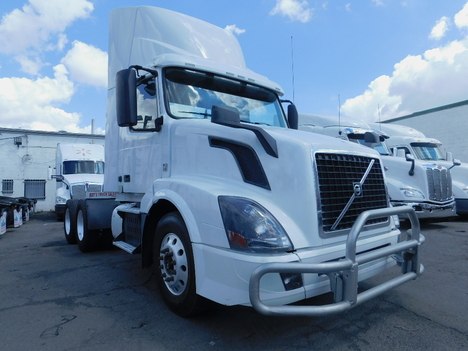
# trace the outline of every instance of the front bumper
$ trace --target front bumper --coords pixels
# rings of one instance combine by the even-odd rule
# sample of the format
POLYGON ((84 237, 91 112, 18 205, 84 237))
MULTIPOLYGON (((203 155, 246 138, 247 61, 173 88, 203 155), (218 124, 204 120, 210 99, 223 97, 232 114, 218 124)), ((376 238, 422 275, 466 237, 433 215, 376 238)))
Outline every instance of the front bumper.
POLYGON ((56 204, 55 207, 55 213, 58 215, 64 215, 65 211, 65 204, 56 204))
POLYGON ((468 199, 464 198, 457 198, 455 199, 456 203, 456 211, 457 215, 462 216, 468 216, 468 199))
POLYGON ((420 235, 419 221, 413 209, 407 206, 402 206, 394 208, 388 208, 363 212, 357 219, 348 235, 346 246, 346 257, 338 261, 313 264, 301 263, 269 263, 259 266, 251 275, 249 287, 249 295, 252 306, 259 312, 266 315, 317 316, 322 316, 345 311, 419 276, 424 270, 423 265, 419 263, 419 247, 424 241, 424 236, 420 235), (321 306, 275 305, 263 303, 260 296, 260 280, 266 273, 314 273, 328 276, 331 289, 335 297, 335 303, 321 306), (411 222, 412 228, 408 233, 408 237, 404 241, 356 256, 356 245, 358 237, 368 219, 394 215, 402 215, 407 214, 411 222), (369 262, 389 256, 394 255, 398 256, 401 266, 402 274, 394 278, 361 293, 357 293, 359 266, 369 262))
MULTIPOLYGON (((437 204, 418 202, 390 202, 395 207, 407 206, 413 209, 419 219, 436 218, 444 218, 456 216, 456 204, 455 200, 442 204, 437 204)), ((400 215, 401 218, 408 218, 408 215, 400 215)))

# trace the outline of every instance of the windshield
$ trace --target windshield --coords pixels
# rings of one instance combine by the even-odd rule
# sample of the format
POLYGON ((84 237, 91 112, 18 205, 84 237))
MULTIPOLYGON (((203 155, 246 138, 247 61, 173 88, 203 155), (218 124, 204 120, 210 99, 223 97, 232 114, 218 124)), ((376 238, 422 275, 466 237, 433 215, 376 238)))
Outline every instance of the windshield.
POLYGON ((100 161, 63 161, 63 174, 104 174, 104 162, 100 161))
POLYGON ((427 160, 445 160, 445 157, 439 148, 437 144, 429 143, 411 143, 411 145, 414 151, 416 159, 427 160))
POLYGON ((213 105, 218 105, 234 107, 239 111, 241 121, 251 123, 283 127, 287 127, 282 108, 276 94, 270 90, 248 83, 204 72, 175 68, 165 70, 166 88, 169 112, 175 118, 211 118, 211 110, 213 105))
POLYGON ((370 146, 365 142, 364 138, 364 134, 357 134, 353 133, 355 134, 348 134, 348 139, 353 142, 370 147, 374 149, 379 152, 380 155, 390 155, 390 152, 387 146, 384 142, 380 142, 377 144, 372 144, 372 146, 370 146))

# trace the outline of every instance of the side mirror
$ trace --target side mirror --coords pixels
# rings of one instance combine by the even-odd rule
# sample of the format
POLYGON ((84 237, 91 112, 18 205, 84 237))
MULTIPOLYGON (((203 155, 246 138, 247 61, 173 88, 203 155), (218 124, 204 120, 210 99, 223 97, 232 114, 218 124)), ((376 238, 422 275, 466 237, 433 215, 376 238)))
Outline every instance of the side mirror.
POLYGON ((396 149, 396 153, 395 151, 394 154, 396 157, 400 157, 404 158, 406 157, 406 153, 404 149, 398 149, 394 148, 396 149))
POLYGON ((461 165, 461 161, 458 159, 453 159, 453 164, 449 169, 449 170, 455 167, 455 166, 459 166, 461 165))
POLYGON ((62 175, 51 175, 51 178, 56 180, 56 182, 63 182, 64 178, 64 176, 62 175))
POLYGON ((290 104, 289 106, 288 104, 287 116, 289 125, 291 129, 293 129, 297 130, 298 128, 298 112, 296 107, 294 104, 290 104))
POLYGON ((406 161, 411 162, 412 162, 412 164, 409 172, 407 173, 411 176, 415 175, 414 174, 415 163, 415 159, 413 155, 411 154, 406 154, 406 161))
POLYGON ((448 161, 452 161, 453 159, 452 153, 450 152, 446 152, 446 160, 448 161))
POLYGON ((372 132, 365 132, 364 137, 364 144, 367 146, 372 148, 380 143, 380 139, 378 135, 376 133, 372 132))
POLYGON ((136 75, 136 71, 131 68, 117 72, 116 77, 116 106, 117 122, 120 127, 129 127, 137 125, 137 118, 136 75))
POLYGON ((227 106, 217 105, 212 105, 211 122, 213 123, 225 125, 240 125, 240 116, 239 111, 235 108, 227 106))

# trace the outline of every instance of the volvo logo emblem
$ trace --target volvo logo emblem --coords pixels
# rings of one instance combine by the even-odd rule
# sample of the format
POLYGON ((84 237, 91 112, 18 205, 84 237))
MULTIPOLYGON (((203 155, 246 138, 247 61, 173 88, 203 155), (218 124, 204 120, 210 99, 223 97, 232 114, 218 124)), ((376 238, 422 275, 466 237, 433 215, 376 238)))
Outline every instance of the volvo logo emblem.
POLYGON ((355 197, 362 197, 363 193, 362 195, 362 188, 361 184, 362 183, 357 182, 353 183, 353 185, 354 193, 355 197))

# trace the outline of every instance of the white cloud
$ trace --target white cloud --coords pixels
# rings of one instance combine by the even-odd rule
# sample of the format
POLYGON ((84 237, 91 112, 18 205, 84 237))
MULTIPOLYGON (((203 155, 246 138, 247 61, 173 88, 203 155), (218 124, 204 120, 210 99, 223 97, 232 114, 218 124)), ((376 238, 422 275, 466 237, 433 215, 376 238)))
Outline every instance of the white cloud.
POLYGON ((37 57, 31 59, 26 56, 22 55, 20 55, 15 57, 15 59, 21 66, 22 71, 29 74, 33 75, 37 75, 39 71, 43 65, 42 61, 37 57))
MULTIPOLYGON (((346 100, 342 107, 342 111, 345 115, 373 122, 379 120, 379 106, 381 120, 385 120, 467 99, 468 83, 468 36, 458 40, 453 41, 434 49, 427 50, 421 55, 410 55, 395 65, 391 76, 382 76, 371 82, 363 94, 351 99, 346 100)), ((430 38, 437 39, 443 37, 451 20, 443 16, 432 30, 430 38)), ((454 23, 459 28, 468 27, 468 3, 454 16, 454 23)))
POLYGON ((80 114, 76 113, 70 113, 60 108, 60 105, 68 103, 74 93, 74 84, 68 78, 68 73, 64 65, 60 64, 54 67, 54 78, 46 77, 33 80, 25 78, 0 78, 0 109, 2 111, 2 127, 12 128, 36 129, 53 131, 64 130, 72 132, 79 132, 84 130, 76 126, 80 123, 80 114))
POLYGON ((444 16, 436 22, 436 24, 432 29, 429 38, 432 39, 438 40, 442 38, 445 34, 449 27, 450 21, 449 17, 444 16))
POLYGON ((74 41, 72 49, 68 51, 65 57, 61 61, 67 68, 70 73, 71 78, 76 81, 85 84, 101 87, 107 87, 107 68, 108 60, 107 53, 91 45, 89 45, 79 41, 74 41))
POLYGON ((372 0, 373 3, 377 6, 384 6, 384 4, 382 0, 372 0))
POLYGON ((280 14, 280 15, 289 17, 293 21, 299 21, 305 23, 311 20, 312 14, 312 9, 308 8, 309 4, 305 1, 300 2, 296 0, 277 0, 276 6, 270 11, 270 15, 275 15, 280 14))
POLYGON ((454 21, 456 26, 459 28, 463 28, 468 27, 468 1, 464 6, 462 10, 457 13, 454 17, 454 21))
POLYGON ((224 29, 232 34, 240 35, 241 34, 245 33, 247 31, 244 29, 240 29, 235 25, 227 25, 224 29))
POLYGON ((368 88, 362 95, 346 100, 342 107, 343 113, 351 117, 359 118, 368 121, 377 121, 379 117, 378 106, 380 106, 382 120, 388 119, 439 106, 465 100, 468 89, 468 48, 463 41, 454 41, 442 47, 426 51, 423 55, 409 56, 395 65, 392 76, 381 76, 370 83, 368 88))
POLYGON ((0 52, 6 54, 11 54, 19 57, 34 56, 44 51, 57 48, 61 49, 66 41, 63 31, 75 20, 89 17, 94 8, 93 4, 86 0, 29 0, 29 4, 23 6, 22 9, 16 9, 9 13, 4 15, 0 23, 0 52), (50 43, 57 35, 57 45, 51 45, 50 43))

